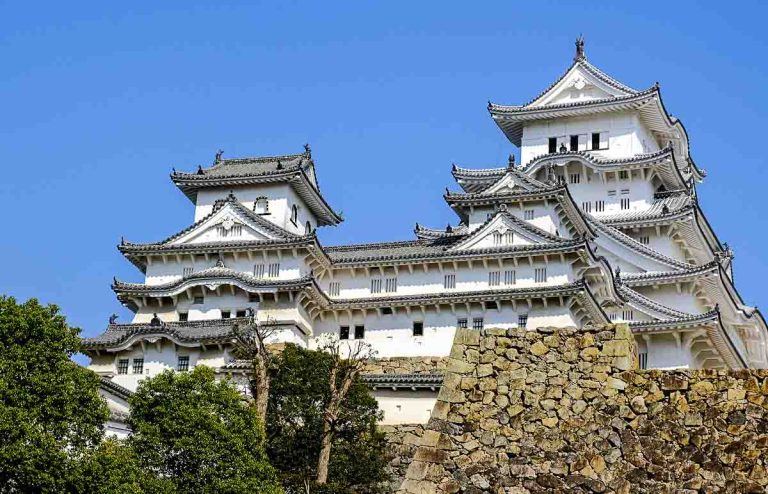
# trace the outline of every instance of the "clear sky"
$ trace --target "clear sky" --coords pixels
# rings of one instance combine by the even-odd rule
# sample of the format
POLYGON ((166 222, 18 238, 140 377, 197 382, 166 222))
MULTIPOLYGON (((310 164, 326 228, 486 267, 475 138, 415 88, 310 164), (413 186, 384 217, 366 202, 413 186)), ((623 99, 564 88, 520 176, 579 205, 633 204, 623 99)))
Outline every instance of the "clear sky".
POLYGON ((584 33, 588 60, 626 84, 642 90, 659 80, 667 109, 681 118, 690 134, 693 158, 710 173, 699 189, 703 208, 720 238, 735 247, 735 279, 747 303, 763 305, 768 271, 763 257, 766 241, 766 150, 768 14, 765 2, 663 2, 286 2, 184 1, 150 2, 0 2, 0 209, 2 213, 0 293, 58 304, 86 336, 102 332, 112 311, 128 322, 131 314, 120 306, 110 288, 111 280, 142 281, 141 273, 115 250, 121 237, 138 242, 158 241, 193 222, 193 205, 167 178, 172 168, 189 171, 211 163, 219 147, 226 157, 297 153, 310 142, 324 196, 347 219, 339 227, 320 230, 324 245, 410 239, 414 223, 440 227, 457 219, 441 198, 445 187, 456 187, 450 174, 451 162, 474 168, 502 165, 513 148, 485 111, 487 102, 522 104, 552 82, 571 64, 576 36, 584 33))

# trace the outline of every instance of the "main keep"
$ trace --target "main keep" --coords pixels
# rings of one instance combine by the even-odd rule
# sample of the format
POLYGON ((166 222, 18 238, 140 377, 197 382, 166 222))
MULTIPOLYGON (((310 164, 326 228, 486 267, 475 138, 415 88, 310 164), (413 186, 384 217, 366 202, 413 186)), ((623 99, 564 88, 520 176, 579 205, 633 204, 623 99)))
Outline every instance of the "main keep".
MULTIPOLYGON (((450 350, 456 328, 569 327, 627 321, 638 343, 640 368, 740 368, 768 366, 768 340, 765 320, 759 311, 743 302, 733 283, 733 251, 717 238, 699 205, 696 187, 706 176, 691 157, 688 135, 681 121, 667 113, 658 83, 642 91, 625 86, 588 62, 580 39, 573 62, 563 75, 527 104, 512 106, 490 103, 487 109, 507 139, 521 150, 519 166, 511 155, 505 168, 472 169, 452 166, 458 189, 443 196, 458 217, 456 223, 441 230, 415 225, 415 240, 323 247, 316 236, 317 228, 338 225, 342 220, 322 194, 310 148, 294 155, 227 159, 218 154, 212 166, 171 174, 171 179, 195 206, 193 224, 157 243, 140 244, 123 241, 118 248, 145 276, 143 284, 115 280, 112 286, 120 302, 136 314, 130 324, 111 323, 102 335, 84 340, 93 370, 104 376, 106 392, 119 407, 141 379, 170 368, 184 371, 197 365, 208 365, 227 375, 244 371, 232 354, 232 325, 244 321, 248 308, 255 308, 259 321, 280 327, 278 340, 312 348, 319 336, 329 333, 343 339, 364 339, 383 357, 445 357, 450 350)), ((441 379, 429 372, 369 376, 389 424, 423 422, 428 418, 441 379)))

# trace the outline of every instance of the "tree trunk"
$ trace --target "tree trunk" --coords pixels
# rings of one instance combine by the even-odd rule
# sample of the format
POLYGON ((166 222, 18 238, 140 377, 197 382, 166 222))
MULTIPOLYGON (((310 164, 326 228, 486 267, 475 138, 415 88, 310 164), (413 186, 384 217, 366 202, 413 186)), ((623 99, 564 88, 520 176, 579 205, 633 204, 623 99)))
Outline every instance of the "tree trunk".
POLYGON ((254 359, 253 365, 254 367, 252 390, 255 408, 262 422, 262 427, 266 427, 268 405, 270 385, 270 378, 266 364, 260 359, 254 359))
POLYGON ((327 481, 330 456, 333 436, 330 422, 324 420, 323 429, 323 433, 321 443, 321 448, 318 459, 317 475, 316 484, 325 484, 327 481))

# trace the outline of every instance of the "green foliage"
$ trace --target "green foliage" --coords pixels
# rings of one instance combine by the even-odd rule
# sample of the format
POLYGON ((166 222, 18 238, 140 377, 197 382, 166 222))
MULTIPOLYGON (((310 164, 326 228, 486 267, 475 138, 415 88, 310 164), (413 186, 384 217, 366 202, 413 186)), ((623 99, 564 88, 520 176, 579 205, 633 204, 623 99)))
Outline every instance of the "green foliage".
MULTIPOLYGON (((284 486, 292 492, 300 492, 304 480, 315 478, 321 439, 323 410, 330 397, 328 382, 330 368, 332 361, 330 356, 322 352, 305 350, 288 344, 279 358, 271 384, 267 429, 269 457, 272 463, 280 472, 284 486)), ((376 427, 380 414, 376 401, 363 383, 355 382, 343 404, 331 454, 329 470, 329 485, 320 490, 313 488, 311 492, 343 492, 374 493, 386 478, 385 469, 386 464, 384 436, 376 427)))
POLYGON ((102 439, 104 423, 110 414, 98 392, 99 380, 98 375, 71 362, 70 357, 79 350, 79 330, 68 326, 65 319, 54 305, 42 306, 34 298, 20 305, 11 297, 0 296, 0 440, 0 492, 63 492, 76 465, 76 460, 98 444, 102 439))
POLYGON ((190 373, 179 373, 168 371, 141 382, 137 391, 130 399, 131 411, 129 423, 133 430, 129 442, 143 467, 160 478, 170 480, 178 492, 191 493, 217 492, 224 493, 258 492, 264 494, 276 494, 282 492, 276 480, 276 475, 265 454, 262 428, 255 410, 245 404, 237 390, 228 381, 216 381, 214 373, 210 368, 200 366, 190 373))

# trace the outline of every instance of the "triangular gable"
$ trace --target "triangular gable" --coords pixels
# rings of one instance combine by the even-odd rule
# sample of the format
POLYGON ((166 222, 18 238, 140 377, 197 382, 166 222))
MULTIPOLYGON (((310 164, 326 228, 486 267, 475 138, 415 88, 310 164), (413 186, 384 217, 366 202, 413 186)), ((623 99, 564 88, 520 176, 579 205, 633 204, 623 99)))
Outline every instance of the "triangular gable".
POLYGON ((499 212, 493 217, 463 240, 451 247, 448 251, 475 249, 480 249, 541 244, 550 244, 564 240, 505 212, 499 212))
POLYGON ((526 106, 532 107, 566 103, 571 103, 592 100, 626 96, 633 94, 632 90, 607 76, 584 61, 577 61, 566 72, 555 84, 526 106))
POLYGON ((514 192, 531 191, 542 188, 544 185, 534 181, 531 179, 515 171, 509 171, 502 177, 483 191, 482 194, 490 194, 514 192))
POLYGON ((167 244, 174 245, 239 241, 265 241, 295 238, 296 236, 282 229, 268 221, 251 212, 235 201, 227 201, 222 206, 180 235, 167 240, 167 244))

